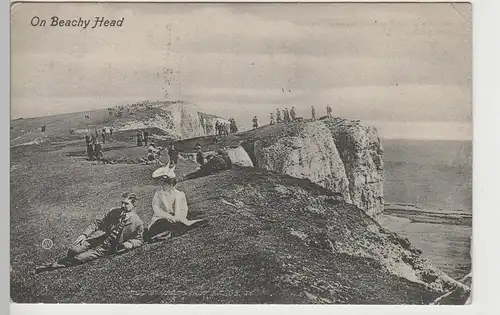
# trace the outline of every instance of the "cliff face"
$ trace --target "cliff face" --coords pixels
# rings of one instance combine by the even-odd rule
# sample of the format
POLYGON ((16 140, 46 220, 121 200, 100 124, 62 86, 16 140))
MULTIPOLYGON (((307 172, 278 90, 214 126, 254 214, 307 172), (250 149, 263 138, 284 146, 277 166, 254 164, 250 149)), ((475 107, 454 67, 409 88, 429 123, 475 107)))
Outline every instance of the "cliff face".
POLYGON ((298 178, 305 178, 342 196, 345 201, 355 205, 373 217, 382 212, 384 203, 383 194, 384 167, 383 158, 383 149, 376 128, 354 121, 342 119, 323 119, 315 121, 296 122, 289 124, 277 124, 235 134, 220 138, 217 143, 213 143, 213 138, 209 137, 182 141, 178 143, 181 150, 185 152, 192 151, 196 143, 200 143, 204 151, 213 151, 221 147, 235 147, 241 144, 252 160, 254 166, 258 168, 292 176, 298 178))
POLYGON ((328 127, 332 134, 337 148, 344 165, 349 185, 349 190, 352 203, 364 210, 371 215, 375 215, 383 212, 384 201, 383 196, 384 165, 383 162, 383 148, 379 138, 378 133, 375 127, 365 125, 358 122, 341 119, 326 119, 321 121, 328 127))
POLYGON ((306 124, 296 124, 287 126, 287 133, 274 138, 272 137, 256 140, 254 144, 254 154, 256 162, 259 168, 289 175, 298 178, 306 178, 319 185, 337 193, 341 194, 346 202, 351 202, 351 198, 347 179, 344 166, 340 157, 334 141, 329 130, 321 122, 314 122, 306 124))
POLYGON ((178 104, 171 105, 161 108, 169 115, 172 122, 173 128, 175 132, 181 139, 202 136, 206 136, 205 131, 202 125, 196 106, 190 104, 186 104, 180 103, 178 104))
POLYGON ((129 116, 122 119, 118 119, 113 123, 117 131, 121 131, 150 128, 156 128, 160 129, 171 138, 180 139, 184 139, 211 135, 215 134, 215 122, 220 118, 216 116, 202 113, 198 111, 196 105, 183 102, 177 102, 173 104, 169 103, 151 108, 136 107, 134 115, 129 116))
POLYGON ((306 178, 319 185, 342 195, 345 201, 353 204, 373 216, 382 212, 384 203, 383 196, 383 150, 376 129, 353 121, 338 119, 327 119, 318 121, 285 125, 270 126, 268 136, 261 135, 253 144, 253 152, 256 164, 260 168, 277 172, 299 178, 306 178))

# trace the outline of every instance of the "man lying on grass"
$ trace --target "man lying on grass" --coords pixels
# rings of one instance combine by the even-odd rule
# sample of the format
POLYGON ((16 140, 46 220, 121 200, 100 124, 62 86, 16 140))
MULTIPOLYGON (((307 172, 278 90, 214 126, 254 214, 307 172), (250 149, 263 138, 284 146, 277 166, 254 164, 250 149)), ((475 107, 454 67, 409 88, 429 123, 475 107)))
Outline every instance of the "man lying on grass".
POLYGON ((115 254, 124 252, 143 245, 143 233, 144 229, 142 221, 134 209, 136 199, 136 195, 132 193, 126 193, 122 195, 121 207, 112 209, 104 215, 102 219, 98 219, 92 222, 75 241, 73 245, 68 249, 66 257, 62 258, 55 262, 40 266, 35 269, 36 273, 58 269, 85 263, 107 255, 115 254))

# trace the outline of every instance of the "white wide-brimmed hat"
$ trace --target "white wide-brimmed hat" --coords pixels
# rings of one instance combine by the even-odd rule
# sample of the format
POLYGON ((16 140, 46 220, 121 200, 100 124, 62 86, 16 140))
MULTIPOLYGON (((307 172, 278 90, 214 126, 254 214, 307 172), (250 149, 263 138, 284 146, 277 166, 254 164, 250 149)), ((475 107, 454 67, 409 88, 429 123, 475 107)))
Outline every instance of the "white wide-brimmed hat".
POLYGON ((175 169, 175 165, 171 167, 170 166, 168 163, 167 165, 166 165, 155 170, 152 175, 152 178, 161 178, 159 177, 169 178, 171 179, 176 178, 175 169))

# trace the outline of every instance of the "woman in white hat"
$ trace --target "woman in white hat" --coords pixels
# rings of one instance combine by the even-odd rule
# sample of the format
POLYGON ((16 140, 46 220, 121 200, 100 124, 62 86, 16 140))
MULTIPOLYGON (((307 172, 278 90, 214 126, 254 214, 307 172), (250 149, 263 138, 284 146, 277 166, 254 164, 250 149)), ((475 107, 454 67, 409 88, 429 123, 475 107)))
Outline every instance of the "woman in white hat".
POLYGON ((162 188, 156 191, 153 198, 152 205, 154 214, 149 225, 147 235, 150 241, 159 241, 183 234, 197 225, 194 224, 205 220, 206 219, 192 220, 187 220, 188 208, 185 193, 176 189, 177 180, 175 172, 175 166, 171 167, 167 165, 158 169, 153 172, 152 177, 160 181, 162 188))

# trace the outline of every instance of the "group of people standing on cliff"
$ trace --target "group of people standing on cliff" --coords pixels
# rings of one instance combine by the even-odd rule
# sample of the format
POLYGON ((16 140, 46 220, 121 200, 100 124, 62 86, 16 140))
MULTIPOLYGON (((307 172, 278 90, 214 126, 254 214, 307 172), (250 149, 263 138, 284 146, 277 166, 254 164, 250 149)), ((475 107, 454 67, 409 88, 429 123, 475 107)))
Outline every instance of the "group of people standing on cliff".
POLYGON ((215 126, 215 132, 216 136, 226 136, 230 133, 236 133, 238 130, 236 123, 234 118, 229 118, 229 127, 227 123, 220 121, 216 121, 215 126))
POLYGON ((118 206, 106 212, 101 217, 94 220, 86 227, 69 247, 65 255, 56 261, 36 267, 35 273, 54 270, 83 264, 105 256, 121 254, 147 244, 166 240, 183 234, 196 227, 206 224, 207 220, 203 218, 191 220, 187 218, 188 214, 188 206, 185 193, 176 188, 177 180, 175 172, 175 165, 167 164, 155 170, 152 174, 152 178, 156 180, 160 188, 155 191, 151 201, 152 219, 146 227, 135 209, 139 198, 135 193, 129 192, 123 193, 118 206))
MULTIPOLYGON (((289 123, 302 120, 302 117, 297 117, 296 114, 295 107, 292 107, 290 111, 286 108, 282 110, 278 108, 275 116, 273 112, 270 113, 270 125, 274 125, 276 123, 289 123)), ((326 105, 327 118, 332 118, 332 109, 330 105, 326 105)), ((313 121, 316 120, 316 114, 315 107, 311 105, 311 118, 313 121)), ((253 124, 255 130, 258 126, 257 119, 254 115, 253 124)))

